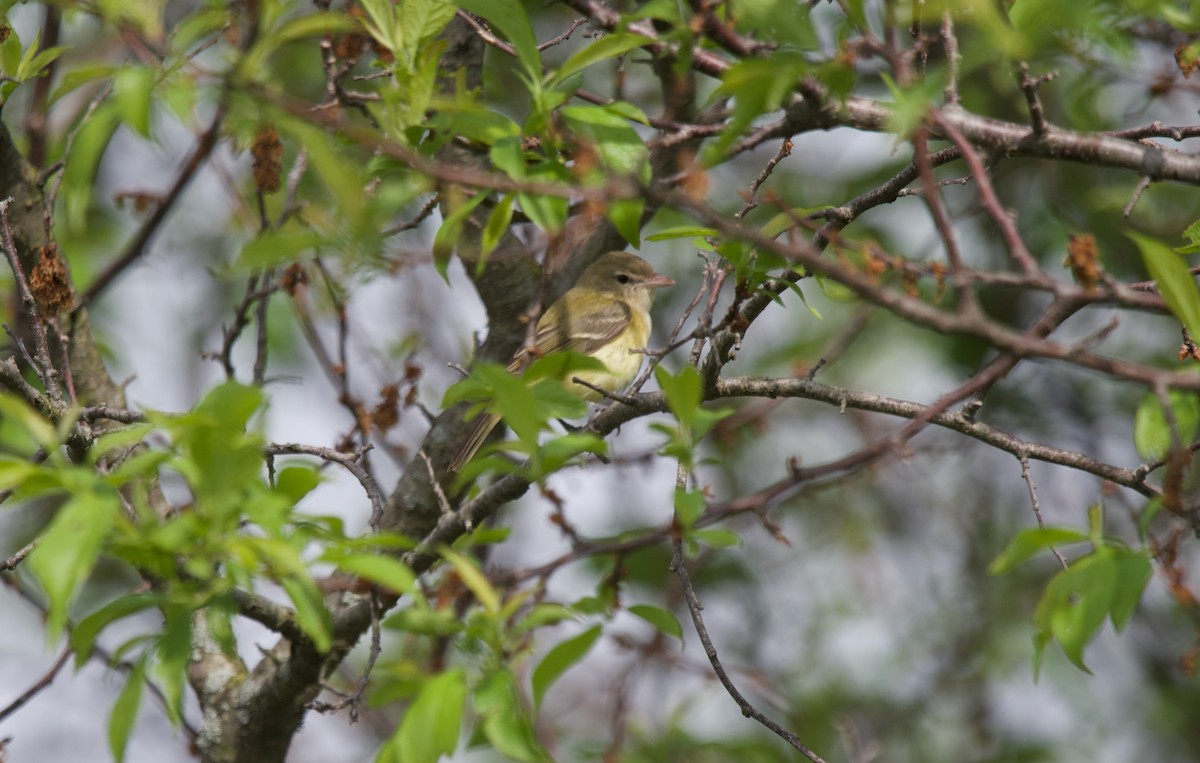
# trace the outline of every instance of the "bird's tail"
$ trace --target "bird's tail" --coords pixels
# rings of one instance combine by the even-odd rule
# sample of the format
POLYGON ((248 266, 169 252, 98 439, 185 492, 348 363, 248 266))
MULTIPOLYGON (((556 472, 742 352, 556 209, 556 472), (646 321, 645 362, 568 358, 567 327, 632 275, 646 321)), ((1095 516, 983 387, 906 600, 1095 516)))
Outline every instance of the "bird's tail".
POLYGON ((477 416, 474 420, 472 428, 455 455, 449 466, 450 473, 456 473, 471 460, 501 419, 499 415, 485 411, 477 416))

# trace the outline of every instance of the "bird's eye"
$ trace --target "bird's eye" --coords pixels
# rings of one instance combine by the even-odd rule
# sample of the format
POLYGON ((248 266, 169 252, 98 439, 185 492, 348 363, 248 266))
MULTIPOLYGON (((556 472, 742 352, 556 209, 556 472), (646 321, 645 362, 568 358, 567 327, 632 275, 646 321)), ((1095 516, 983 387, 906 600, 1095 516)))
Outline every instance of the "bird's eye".
POLYGON ((631 279, 629 275, 622 273, 615 275, 616 280, 619 284, 624 285, 630 283, 631 279))

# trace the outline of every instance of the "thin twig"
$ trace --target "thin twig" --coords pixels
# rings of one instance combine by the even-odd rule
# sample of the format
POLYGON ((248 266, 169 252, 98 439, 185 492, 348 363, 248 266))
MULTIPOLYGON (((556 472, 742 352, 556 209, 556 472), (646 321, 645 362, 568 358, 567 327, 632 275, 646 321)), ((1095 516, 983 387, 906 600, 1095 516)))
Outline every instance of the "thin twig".
POLYGON ((1024 62, 1020 62, 1017 68, 1018 85, 1024 94, 1029 112, 1031 124, 1035 135, 1041 136, 1045 134, 1049 127, 1038 92, 1039 86, 1057 75, 1052 73, 1035 78, 1029 76, 1029 66, 1024 62))
POLYGON ((430 216, 437 207, 442 198, 441 193, 435 193, 431 198, 424 203, 413 218, 406 222, 398 224, 385 230, 383 236, 389 237, 398 233, 416 228, 426 219, 430 216))
POLYGON ((228 94, 224 92, 217 105, 216 112, 209 126, 199 138, 191 154, 181 167, 172 186, 163 197, 127 246, 123 254, 105 268, 79 297, 75 310, 87 306, 105 291, 112 282, 145 253, 148 244, 182 193, 194 178, 199 168, 211 153, 218 142, 228 106, 228 94))
MULTIPOLYGON (((418 456, 422 459, 425 465, 440 508, 443 515, 453 514, 454 511, 450 503, 437 478, 436 472, 432 461, 423 449, 418 452, 418 456)), ((468 533, 470 526, 468 523, 468 533)))
POLYGON ((1128 219, 1131 215, 1135 206, 1146 190, 1148 190, 1153 181, 1148 177, 1141 178, 1130 199, 1123 210, 1123 217, 1128 219))
POLYGON ((973 288, 965 276, 965 267, 959 248, 954 230, 937 189, 928 148, 928 132, 922 128, 913 138, 914 154, 914 162, 920 173, 924 200, 944 245, 950 269, 951 284, 953 285, 958 310, 962 313, 977 313, 979 309, 977 297, 973 288))
MULTIPOLYGON (((1022 472, 1022 477, 1025 482, 1030 496, 1031 504, 1039 528, 1045 529, 1045 523, 1041 512, 1040 503, 1037 495, 1036 486, 1031 475, 1029 459, 1027 454, 1021 453, 1018 457, 1022 472)), ((1067 569, 1069 565, 1062 553, 1051 545, 1050 550, 1058 559, 1063 569, 1067 569)))
POLYGON ((682 547, 682 540, 676 540, 671 566, 681 584, 696 632, 717 677, 746 717, 752 718, 780 737, 814 763, 826 763, 820 756, 803 744, 799 737, 784 728, 757 709, 741 694, 728 675, 718 656, 717 651, 710 638, 701 615, 702 606, 693 587, 684 562, 682 547))
POLYGON ((33 550, 37 545, 38 540, 36 538, 0 564, 0 572, 6 572, 14 570, 33 550))
POLYGON ((0 201, 0 244, 4 249, 14 276, 22 302, 22 308, 28 319, 34 340, 37 364, 33 366, 43 381, 46 392, 54 403, 60 405, 65 403, 60 383, 58 371, 51 358, 46 330, 28 281, 22 267, 9 220, 8 210, 13 201, 12 196, 0 201))
POLYGON ((559 35, 544 43, 538 44, 537 49, 540 52, 557 45, 569 39, 578 28, 588 22, 587 17, 580 17, 574 19, 568 29, 559 35))
POLYGON ((256 325, 256 343, 255 360, 253 368, 253 382, 256 387, 264 384, 269 351, 268 332, 268 311, 270 295, 274 289, 274 273, 272 269, 263 274, 264 288, 268 293, 258 300, 255 317, 256 325))
POLYGON ((359 462, 373 446, 368 444, 355 453, 343 453, 330 448, 293 443, 277 444, 272 443, 264 447, 264 453, 271 455, 307 455, 317 457, 330 462, 339 464, 352 474, 360 482, 372 505, 372 523, 377 525, 377 519, 382 517, 384 508, 384 499, 376 481, 371 475, 359 462))
POLYGON ((759 189, 766 181, 780 161, 790 155, 793 148, 793 144, 791 138, 785 138, 775 156, 767 162, 760 174, 751 182, 745 204, 734 216, 735 221, 740 222, 744 216, 758 206, 756 196, 759 189))
POLYGON ((67 646, 46 673, 28 689, 5 707, 0 710, 0 723, 10 716, 26 704, 34 697, 52 683, 54 679, 66 664, 72 652, 71 648, 67 646))

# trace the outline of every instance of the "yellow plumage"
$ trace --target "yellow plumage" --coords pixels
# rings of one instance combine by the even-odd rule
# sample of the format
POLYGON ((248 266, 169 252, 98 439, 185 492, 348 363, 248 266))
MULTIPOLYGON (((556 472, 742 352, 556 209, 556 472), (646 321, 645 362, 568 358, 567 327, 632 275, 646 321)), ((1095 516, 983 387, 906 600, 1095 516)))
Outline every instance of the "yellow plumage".
MULTIPOLYGON (((653 289, 674 284, 671 279, 655 272, 645 260, 626 252, 612 252, 601 257, 584 272, 575 286, 554 302, 539 319, 532 352, 521 351, 508 366, 513 373, 525 367, 531 359, 561 351, 573 351, 595 358, 604 364, 606 371, 593 370, 576 372, 573 376, 607 391, 618 391, 630 383, 641 368, 643 354, 635 351, 646 347, 651 331, 650 309, 653 289)), ((456 472, 471 459, 501 418, 494 413, 486 412, 478 416, 472 429, 449 466, 451 472, 456 472)), ((593 403, 603 398, 601 394, 582 385, 569 385, 583 399, 593 403)))

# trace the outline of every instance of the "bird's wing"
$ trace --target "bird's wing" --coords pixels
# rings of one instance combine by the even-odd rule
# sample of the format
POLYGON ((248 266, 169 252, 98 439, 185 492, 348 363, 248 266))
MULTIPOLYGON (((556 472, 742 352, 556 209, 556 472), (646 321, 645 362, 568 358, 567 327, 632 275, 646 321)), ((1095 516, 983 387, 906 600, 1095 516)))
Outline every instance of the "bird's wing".
POLYGON ((628 327, 632 319, 632 310, 624 301, 604 299, 588 306, 583 312, 572 313, 565 300, 556 301, 539 321, 535 342, 537 354, 544 355, 565 350, 591 355, 620 336, 628 327))

